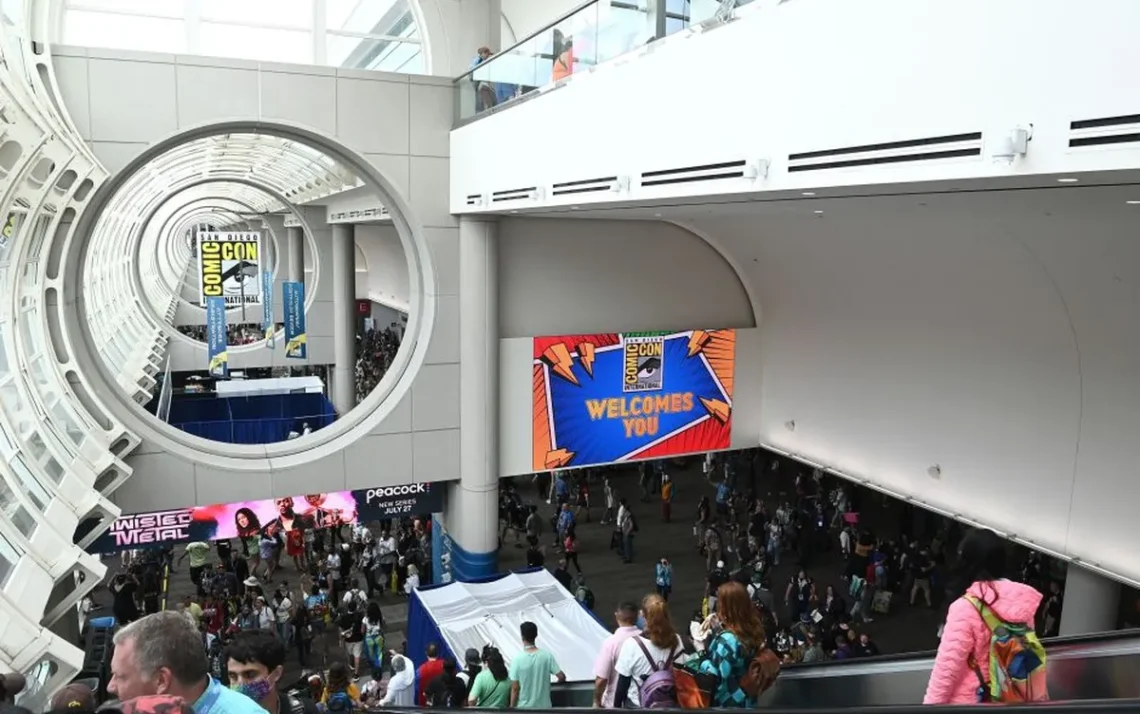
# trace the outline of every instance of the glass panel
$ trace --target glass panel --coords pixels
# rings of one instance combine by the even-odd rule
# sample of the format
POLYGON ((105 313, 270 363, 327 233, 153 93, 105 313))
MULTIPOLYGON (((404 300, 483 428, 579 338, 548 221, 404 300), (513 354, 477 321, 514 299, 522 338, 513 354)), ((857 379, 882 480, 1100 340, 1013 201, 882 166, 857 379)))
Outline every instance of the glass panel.
POLYGON ((21 457, 12 460, 9 464, 24 492, 28 494, 30 499, 42 513, 50 497, 48 493, 28 468, 21 457))
POLYGON ((12 571, 19 558, 19 554, 7 539, 2 535, 0 535, 0 587, 6 586, 12 571))
POLYGON ((0 478, 0 511, 5 517, 24 537, 29 537, 36 527, 36 521, 19 500, 10 486, 5 479, 0 478))
POLYGON ((356 33, 386 35, 403 33, 393 32, 392 27, 409 10, 405 0, 326 0, 326 29, 331 30, 341 30, 356 33))
POLYGON ((52 415, 57 426, 61 427, 63 431, 76 447, 81 445, 85 436, 85 432, 77 417, 77 414, 67 407, 65 401, 61 400, 51 408, 52 415))
POLYGON ((329 34, 327 38, 328 57, 330 66, 373 70, 398 73, 416 73, 422 70, 421 45, 416 42, 403 42, 386 40, 362 39, 329 34))
MULTIPOLYGON (((313 62, 312 32, 251 27, 210 22, 202 22, 200 29, 200 42, 195 52, 202 55, 275 62, 309 64, 313 62)), ((247 3, 231 3, 236 7, 247 3)))
POLYGON ((10 373, 7 352, 8 341, 7 334, 9 329, 8 325, 0 321, 0 379, 6 376, 10 373))
POLYGON ((46 445, 38 432, 33 432, 28 440, 29 450, 34 460, 38 462, 47 451, 46 445))
POLYGON ((63 469, 56 459, 50 457, 45 464, 45 470, 50 480, 57 485, 61 482, 63 474, 63 469))
POLYGON ((621 0, 602 0, 599 4, 598 63, 621 55, 650 41, 653 29, 646 0, 639 0, 632 2, 621 0))
MULTIPOLYGON (((185 0, 75 0, 67 4, 81 6, 86 9, 128 14, 140 13, 150 15, 161 15, 176 18, 182 17, 185 9, 185 0)), ((66 12, 73 12, 71 9, 66 12)))
POLYGON ((16 386, 10 382, 0 387, 0 403, 8 410, 9 414, 14 415, 24 410, 24 403, 16 386))
POLYGON ((63 42, 70 45, 171 53, 186 53, 186 48, 184 21, 147 17, 134 17, 129 15, 81 10, 70 10, 64 16, 63 42))
POLYGON ((203 19, 212 23, 247 23, 253 25, 287 26, 301 28, 312 28, 313 0, 201 0, 201 12, 203 19))

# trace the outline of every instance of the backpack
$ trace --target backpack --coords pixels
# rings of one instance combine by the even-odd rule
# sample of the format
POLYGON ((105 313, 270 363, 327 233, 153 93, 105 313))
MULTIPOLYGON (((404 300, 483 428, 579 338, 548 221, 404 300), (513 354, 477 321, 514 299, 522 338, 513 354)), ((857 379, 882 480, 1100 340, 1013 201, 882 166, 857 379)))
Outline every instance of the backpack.
POLYGON ((974 606, 991 633, 989 652, 989 674, 988 683, 973 655, 969 656, 968 664, 979 680, 978 695, 980 702, 1013 703, 1048 701, 1046 674, 1046 652, 1030 623, 1008 623, 1000 619, 989 606, 974 596, 967 594, 966 599, 974 606))
POLYGON ((595 601, 594 595, 590 589, 584 584, 580 584, 576 590, 575 597, 579 603, 583 605, 588 609, 592 611, 594 607, 595 601))
POLYGON ((328 699, 326 705, 327 712, 336 712, 340 714, 347 714, 351 713, 353 709, 353 705, 351 697, 345 691, 340 691, 331 695, 328 699))
POLYGON ((638 686, 638 695, 641 709, 675 709, 679 707, 672 664, 677 654, 677 650, 675 646, 670 652, 663 666, 659 668, 639 635, 633 638, 641 650, 652 671, 638 686))

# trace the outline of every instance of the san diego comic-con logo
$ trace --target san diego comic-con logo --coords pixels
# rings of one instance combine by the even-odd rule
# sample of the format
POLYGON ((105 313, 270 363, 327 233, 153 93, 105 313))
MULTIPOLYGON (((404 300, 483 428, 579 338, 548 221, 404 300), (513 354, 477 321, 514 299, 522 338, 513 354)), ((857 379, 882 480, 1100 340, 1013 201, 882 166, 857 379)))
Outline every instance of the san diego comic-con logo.
POLYGON ((663 388, 664 350, 664 334, 640 334, 622 335, 623 359, 622 377, 624 393, 659 391, 663 388))

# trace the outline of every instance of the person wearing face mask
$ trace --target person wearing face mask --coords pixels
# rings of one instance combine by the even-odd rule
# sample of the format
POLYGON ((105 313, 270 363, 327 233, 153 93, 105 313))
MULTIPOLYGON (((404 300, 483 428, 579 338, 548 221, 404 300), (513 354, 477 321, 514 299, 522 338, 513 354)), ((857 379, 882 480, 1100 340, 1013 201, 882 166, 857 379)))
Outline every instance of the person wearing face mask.
POLYGON ((283 674, 286 655, 286 649, 282 641, 273 632, 266 630, 252 630, 237 633, 226 648, 224 655, 227 665, 230 688, 257 702, 268 714, 316 714, 317 710, 314 704, 278 690, 278 683, 283 674))

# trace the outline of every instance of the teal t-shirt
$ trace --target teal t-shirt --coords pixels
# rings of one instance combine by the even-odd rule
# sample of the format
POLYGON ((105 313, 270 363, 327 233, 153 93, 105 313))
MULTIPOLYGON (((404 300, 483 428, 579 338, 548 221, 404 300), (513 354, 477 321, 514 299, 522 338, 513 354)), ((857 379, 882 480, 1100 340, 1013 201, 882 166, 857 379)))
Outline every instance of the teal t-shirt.
POLYGON ((519 683, 519 696, 516 708, 525 709, 547 709, 552 708, 550 692, 551 684, 551 677, 561 671, 559 666, 552 654, 544 650, 537 649, 530 651, 523 651, 513 657, 509 669, 509 681, 519 683))
POLYGON ((259 703, 245 695, 221 685, 218 681, 211 678, 206 690, 192 706, 195 714, 266 714, 264 710, 259 703))
POLYGON ((469 700, 474 700, 479 708, 492 709, 507 708, 509 703, 511 684, 510 678, 500 681, 495 679, 489 669, 485 668, 476 676, 469 695, 469 700))

